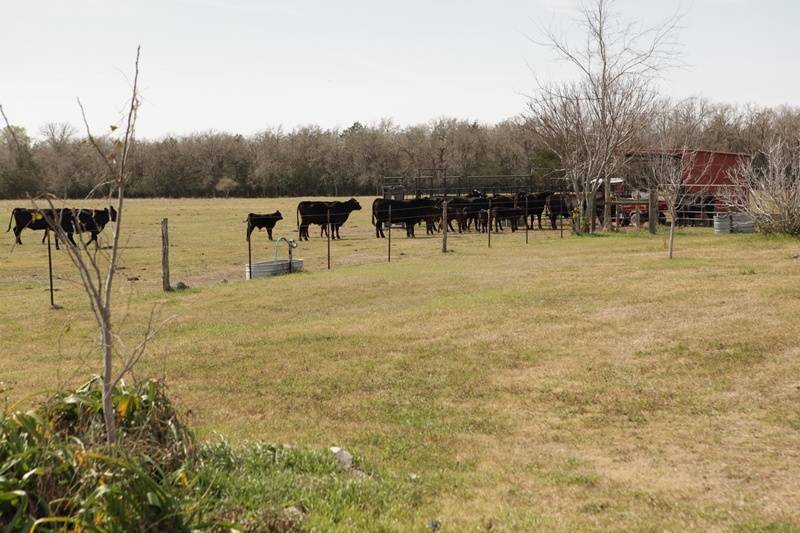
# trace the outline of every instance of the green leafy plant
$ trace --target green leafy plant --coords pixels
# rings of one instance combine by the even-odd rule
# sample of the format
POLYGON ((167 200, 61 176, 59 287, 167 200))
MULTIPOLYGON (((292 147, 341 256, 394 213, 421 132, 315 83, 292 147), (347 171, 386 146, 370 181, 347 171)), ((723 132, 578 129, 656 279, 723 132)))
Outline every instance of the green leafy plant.
POLYGON ((3 412, 0 429, 0 524, 8 531, 50 531, 69 526, 82 531, 115 532, 146 531, 187 531, 203 527, 203 506, 194 489, 194 476, 189 468, 194 451, 194 436, 180 421, 166 394, 162 383, 148 378, 130 386, 120 381, 112 394, 121 444, 109 454, 93 451, 105 448, 102 377, 95 377, 75 392, 59 393, 48 399, 35 412, 3 412))

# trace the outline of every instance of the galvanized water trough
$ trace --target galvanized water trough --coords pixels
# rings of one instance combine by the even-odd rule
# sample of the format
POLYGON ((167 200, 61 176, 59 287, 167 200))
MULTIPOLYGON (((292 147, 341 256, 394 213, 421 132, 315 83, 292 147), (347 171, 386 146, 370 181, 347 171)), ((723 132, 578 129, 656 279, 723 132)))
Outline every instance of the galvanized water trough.
MULTIPOLYGON (((297 247, 297 243, 292 239, 287 239, 280 237, 276 242, 274 260, 270 261, 252 263, 252 262, 247 263, 245 271, 246 279, 269 277, 280 274, 296 272, 303 270, 303 259, 294 259, 292 256, 293 249, 297 247), (288 245, 289 255, 289 260, 278 260, 278 249, 281 241, 285 241, 288 245)), ((248 259, 251 255, 250 252, 249 241, 248 242, 248 259)))
MULTIPOLYGON (((251 279, 267 277, 290 272, 290 264, 289 260, 280 260, 276 261, 272 261, 258 262, 246 265, 246 279, 251 279)), ((301 259, 292 259, 291 264, 291 272, 296 272, 302 270, 304 261, 301 259)))

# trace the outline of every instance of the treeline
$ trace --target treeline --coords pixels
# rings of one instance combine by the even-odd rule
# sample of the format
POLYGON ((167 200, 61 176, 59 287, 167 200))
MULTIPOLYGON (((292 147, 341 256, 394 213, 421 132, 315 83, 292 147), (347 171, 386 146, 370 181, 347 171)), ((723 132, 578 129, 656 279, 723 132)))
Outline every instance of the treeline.
MULTIPOLYGON (((129 161, 133 178, 126 195, 137 197, 208 197, 349 196, 378 194, 384 177, 403 177, 410 187, 421 169, 446 169, 447 176, 530 175, 532 183, 546 186, 559 176, 557 159, 536 142, 523 116, 491 126, 447 117, 416 126, 399 127, 388 121, 372 125, 355 124, 345 130, 305 126, 286 131, 279 127, 266 130, 251 137, 212 131, 177 137, 169 136, 155 140, 138 140, 129 161)), ((47 124, 33 138, 20 128, 4 129, 0 142, 0 199, 22 198, 50 193, 71 199, 104 194, 109 169, 85 134, 68 124, 47 124)), ((800 135, 800 109, 791 107, 735 106, 691 99, 671 111, 687 113, 686 120, 670 120, 676 129, 691 124, 698 145, 690 148, 759 154, 775 136, 796 142, 800 135)), ((114 153, 114 133, 93 138, 106 153, 114 153)), ((646 132, 631 148, 652 148, 652 139, 646 132)))

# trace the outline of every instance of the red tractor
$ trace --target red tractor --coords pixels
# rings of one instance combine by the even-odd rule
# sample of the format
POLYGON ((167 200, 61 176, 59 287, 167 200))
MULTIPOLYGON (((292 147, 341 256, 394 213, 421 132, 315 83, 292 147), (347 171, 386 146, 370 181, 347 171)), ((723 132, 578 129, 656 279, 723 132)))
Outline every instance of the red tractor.
MULTIPOLYGON (((639 226, 649 221, 649 205, 646 199, 622 198, 615 200, 618 202, 624 202, 630 200, 630 204, 617 204, 619 222, 621 226, 626 226, 630 225, 639 226)), ((668 208, 667 202, 659 201, 658 206, 658 224, 666 225, 666 212, 668 208)))

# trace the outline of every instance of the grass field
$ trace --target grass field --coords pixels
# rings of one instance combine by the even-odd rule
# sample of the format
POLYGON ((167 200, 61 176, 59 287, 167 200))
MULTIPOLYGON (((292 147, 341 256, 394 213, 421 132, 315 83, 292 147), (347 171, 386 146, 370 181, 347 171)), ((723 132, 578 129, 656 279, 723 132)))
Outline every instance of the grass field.
MULTIPOLYGON (((438 519, 442 531, 800 531, 800 241, 751 235, 714 235, 710 228, 678 230, 674 260, 667 259, 667 231, 654 236, 638 231, 583 237, 540 231, 494 234, 489 248, 486 234, 449 235, 447 255, 439 237, 392 235, 392 260, 387 262, 387 241, 376 239, 370 217, 371 198, 361 198, 364 210, 355 212, 331 247, 331 269, 327 270, 327 244, 315 226, 293 254, 306 262, 303 273, 246 281, 247 246, 243 221, 248 212, 283 212, 273 236, 296 238, 295 199, 128 200, 122 225, 127 244, 115 286, 115 324, 126 347, 140 342, 153 309, 170 318, 134 372, 166 379, 172 396, 202 440, 224 435, 233 443, 271 442, 318 449, 340 446, 413 486, 420 499, 408 504, 395 531, 428 531, 426 524, 438 519), (161 292, 161 219, 169 217, 172 285, 183 280, 188 291, 161 292)), ((0 236, 0 380, 6 406, 39 392, 78 385, 100 370, 94 321, 76 273, 64 252, 54 253, 55 300, 63 309, 49 310, 47 251, 38 232, 26 230, 15 248, 11 231, 0 236)), ((253 261, 272 260, 275 248, 263 231, 253 233, 253 261)), ((26 203, 3 201, 0 213, 8 216, 12 207, 26 203)), ((287 245, 280 243, 279 258, 287 258, 287 245)))

